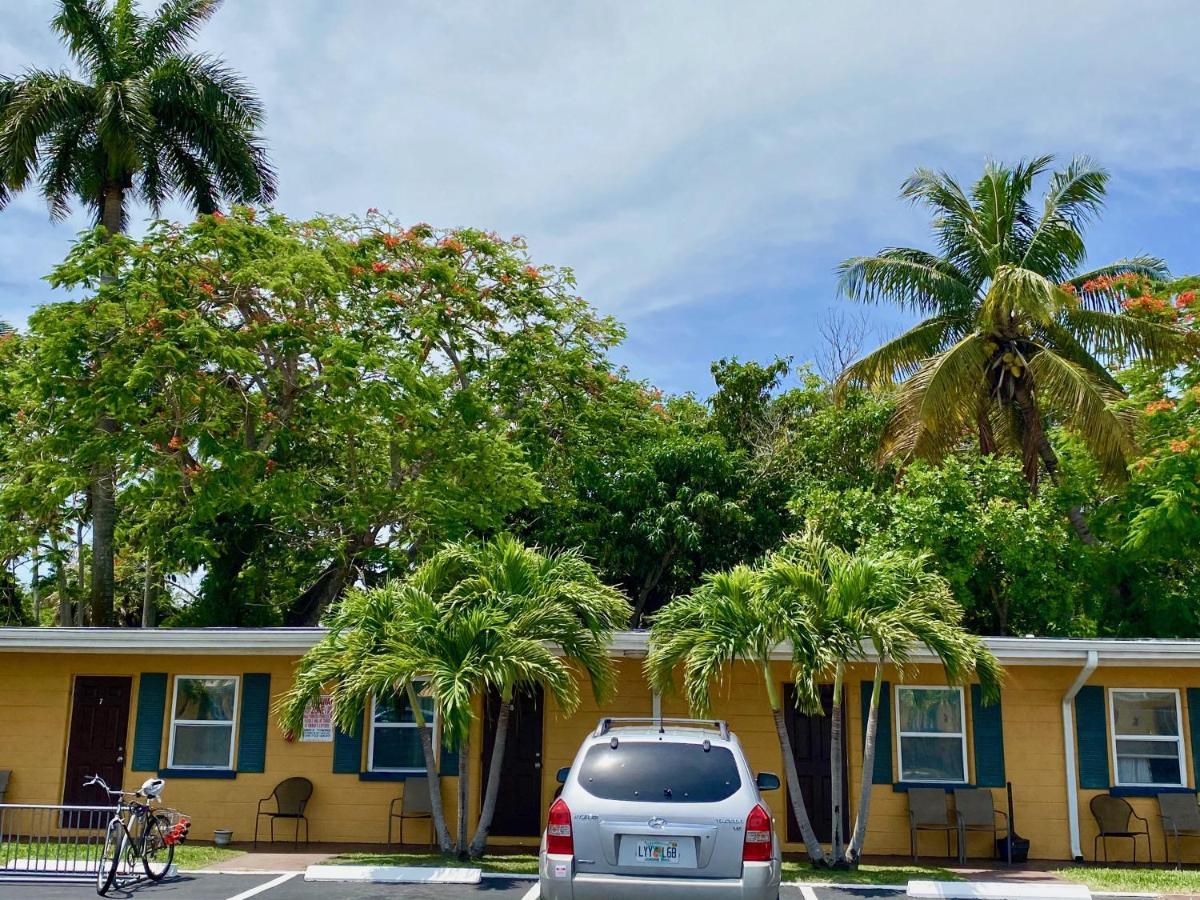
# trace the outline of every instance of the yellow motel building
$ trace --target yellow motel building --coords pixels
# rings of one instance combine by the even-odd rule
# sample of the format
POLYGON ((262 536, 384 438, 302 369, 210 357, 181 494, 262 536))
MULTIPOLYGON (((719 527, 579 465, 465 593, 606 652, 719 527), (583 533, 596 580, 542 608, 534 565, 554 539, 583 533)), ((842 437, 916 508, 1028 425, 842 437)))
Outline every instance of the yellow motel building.
MULTIPOLYGON (((166 801, 192 816, 192 839, 207 839, 215 829, 232 829, 236 842, 251 839, 257 803, 285 778, 304 775, 315 785, 308 811, 312 841, 384 843, 389 803, 403 794, 405 779, 426 774, 414 722, 402 703, 378 701, 356 733, 342 733, 317 709, 301 734, 284 734, 272 713, 273 702, 289 687, 299 657, 320 638, 320 629, 0 629, 0 774, 8 770, 7 804, 94 804, 103 799, 81 785, 95 771, 128 788, 156 775, 167 779, 166 801)), ((1091 858, 1096 827, 1088 803, 1100 792, 1123 796, 1149 821, 1155 860, 1162 860, 1164 844, 1156 797, 1160 792, 1195 791, 1200 758, 1200 641, 995 639, 986 641, 1007 670, 1000 703, 984 706, 977 686, 947 686, 940 668, 927 660, 900 679, 891 668, 885 672, 886 701, 880 712, 871 819, 865 853, 883 855, 908 854, 907 790, 913 786, 975 786, 993 789, 997 808, 1006 808, 1005 784, 1012 782, 1017 833, 1029 840, 1032 859, 1091 858)), ((680 696, 654 696, 642 673, 647 635, 624 631, 610 647, 620 666, 619 690, 601 709, 585 689, 582 708, 568 717, 537 696, 520 698, 508 744, 493 835, 496 844, 535 845, 556 787, 555 771, 570 764, 581 740, 605 716, 687 716, 680 696)), ((715 717, 729 721, 756 771, 783 773, 782 757, 759 671, 737 664, 716 691, 715 717)), ((787 720, 802 786, 819 835, 830 830, 829 719, 788 710, 787 720)), ((855 809, 862 779, 862 729, 873 667, 853 666, 846 678, 847 809, 855 809)), ((470 745, 472 781, 469 817, 477 815, 493 712, 484 700, 470 745)), ((786 850, 803 851, 784 789, 769 796, 786 850)), ((453 816, 458 763, 454 753, 439 751, 447 813, 453 816)), ((922 836, 921 855, 945 855, 942 835, 922 836)), ((789 696, 789 668, 783 654, 773 670, 783 696, 789 696)), ((969 855, 990 855, 990 835, 973 835, 969 855)), ((405 842, 425 843, 429 829, 410 821, 405 842)), ((1112 859, 1128 858, 1128 840, 1110 844, 1112 859)), ((291 823, 280 823, 276 836, 291 839, 291 823)))

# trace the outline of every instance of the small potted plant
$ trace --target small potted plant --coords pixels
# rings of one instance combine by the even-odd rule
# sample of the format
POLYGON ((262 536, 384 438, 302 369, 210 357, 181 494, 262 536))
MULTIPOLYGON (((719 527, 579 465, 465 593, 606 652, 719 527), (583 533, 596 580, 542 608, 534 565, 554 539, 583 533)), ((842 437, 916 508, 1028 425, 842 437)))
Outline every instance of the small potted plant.
POLYGON ((232 843, 233 831, 229 829, 218 829, 214 831, 214 845, 220 847, 228 846, 232 843))

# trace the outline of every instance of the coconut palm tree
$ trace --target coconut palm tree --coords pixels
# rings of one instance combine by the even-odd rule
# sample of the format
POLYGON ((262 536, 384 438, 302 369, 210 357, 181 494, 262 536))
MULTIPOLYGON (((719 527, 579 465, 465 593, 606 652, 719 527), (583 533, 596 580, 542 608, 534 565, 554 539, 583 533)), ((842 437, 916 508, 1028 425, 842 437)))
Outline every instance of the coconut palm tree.
MULTIPOLYGON (((760 670, 782 752, 790 802, 810 858, 817 864, 828 860, 814 832, 803 800, 779 690, 770 667, 775 651, 790 643, 793 669, 798 672, 827 668, 835 660, 817 639, 817 631, 809 604, 779 602, 785 597, 784 592, 764 590, 762 571, 742 564, 727 571, 708 574, 692 593, 675 598, 651 618, 650 647, 646 662, 647 675, 656 692, 672 691, 676 669, 682 665, 684 693, 695 716, 707 716, 711 712, 713 683, 719 683, 727 666, 742 659, 760 670)), ((805 709, 820 709, 812 679, 796 678, 798 702, 805 709)))
MULTIPOLYGON (((916 457, 938 460, 972 433, 985 453, 1009 450, 1020 453, 1029 485, 1036 490, 1041 471, 1055 481, 1060 463, 1045 433, 1049 419, 1080 435, 1107 476, 1122 478, 1132 451, 1132 413, 1115 405, 1124 395, 1103 361, 1115 356, 1168 362, 1186 349, 1188 339, 1179 327, 1120 313, 1128 277, 1158 279, 1167 275, 1163 261, 1149 256, 1132 257, 1088 272, 1079 271, 1085 260, 1084 227, 1102 208, 1109 175, 1083 156, 1051 174, 1040 212, 1029 201, 1035 180, 1050 170, 1054 158, 1047 155, 1012 166, 991 162, 968 192, 948 174, 919 168, 904 184, 900 196, 931 209, 938 252, 890 246, 871 256, 848 259, 840 267, 840 292, 858 301, 894 303, 925 318, 919 324, 847 368, 838 384, 889 385, 900 379, 896 409, 882 440, 881 459, 916 457)), ((1095 543, 1080 511, 1073 508, 1070 519, 1082 541, 1095 543)))
MULTIPOLYGON (((51 25, 66 44, 81 73, 77 77, 66 71, 31 70, 16 76, 0 76, 0 209, 19 191, 37 185, 55 220, 65 217, 77 199, 111 235, 125 230, 130 198, 142 199, 156 215, 167 198, 178 197, 200 213, 214 213, 222 197, 237 202, 269 202, 275 195, 275 177, 259 134, 264 118, 262 106, 245 82, 217 58, 185 52, 186 46, 219 6, 221 0, 167 0, 151 16, 142 15, 131 0, 61 0, 51 25)), ((109 461, 98 463, 91 475, 93 624, 110 624, 113 605, 113 540, 116 520, 114 464, 109 461)), ((101 418, 99 429, 112 432, 116 423, 101 418)))
POLYGON ((802 697, 815 698, 820 682, 833 672, 833 703, 831 719, 832 838, 831 853, 833 865, 855 865, 859 859, 869 817, 882 667, 889 661, 903 673, 917 649, 927 648, 941 664, 950 685, 978 679, 988 700, 998 697, 999 671, 997 662, 981 641, 962 628, 963 610, 955 601, 945 579, 929 570, 928 555, 864 549, 852 554, 812 532, 791 540, 764 562, 761 575, 765 591, 773 595, 772 604, 787 608, 802 608, 828 658, 813 660, 817 665, 797 666, 794 674, 802 697), (871 704, 865 725, 863 774, 854 826, 848 844, 842 832, 842 775, 845 750, 842 739, 843 689, 846 664, 866 660, 870 650, 875 660, 871 704))
POLYGON ((424 726, 418 693, 432 698, 446 745, 459 749, 458 814, 453 838, 444 820, 432 738, 424 727, 419 728, 435 806, 434 819, 443 853, 482 856, 495 807, 513 698, 517 691, 541 687, 567 713, 577 709, 580 699, 576 666, 587 672, 598 699, 605 697, 615 685, 615 670, 607 649, 614 630, 627 621, 632 607, 621 594, 601 584, 590 565, 577 553, 544 554, 505 535, 488 542, 447 544, 402 583, 350 594, 331 610, 328 635, 302 659, 295 686, 279 710, 284 727, 295 731, 307 709, 331 687, 335 714, 341 728, 357 727, 372 698, 404 695, 419 725, 424 726), (469 743, 475 703, 490 689, 500 693, 501 702, 488 782, 476 831, 468 847, 466 816, 469 793, 469 743))

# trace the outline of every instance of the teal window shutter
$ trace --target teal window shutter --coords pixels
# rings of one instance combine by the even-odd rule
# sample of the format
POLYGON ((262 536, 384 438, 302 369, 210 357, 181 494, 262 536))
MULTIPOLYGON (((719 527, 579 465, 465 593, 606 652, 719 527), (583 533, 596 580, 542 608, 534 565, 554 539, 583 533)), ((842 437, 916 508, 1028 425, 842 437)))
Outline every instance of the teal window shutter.
POLYGON ((970 688, 974 747, 975 783, 981 787, 1003 787, 1006 783, 1006 777, 1001 704, 999 700, 989 705, 983 705, 981 685, 973 684, 970 688))
POLYGON ((137 709, 135 719, 135 735, 130 767, 132 771, 155 772, 160 768, 161 748, 168 676, 164 673, 141 673, 139 679, 137 709))
POLYGON ((1075 699, 1076 734, 1078 758, 1079 786, 1085 789, 1109 789, 1110 783, 1104 691, 1102 686, 1088 685, 1081 688, 1075 699))
POLYGON ((335 725, 334 732, 332 772, 342 774, 359 774, 362 768, 363 738, 364 729, 360 720, 354 734, 343 731, 335 725))
MULTIPOLYGON (((893 768, 892 757, 891 696, 890 682, 882 681, 881 686, 879 705, 877 713, 875 755, 872 776, 872 784, 891 784, 893 768)), ((872 681, 862 681, 861 686, 861 722, 864 746, 873 685, 872 681)))
POLYGON ((1189 734, 1191 745, 1191 751, 1193 763, 1193 788, 1200 784, 1200 688, 1188 688, 1186 692, 1189 724, 1189 734))
POLYGON ((265 758, 270 699, 270 675, 265 673, 249 673, 243 675, 237 755, 237 772, 262 773, 265 768, 265 758))

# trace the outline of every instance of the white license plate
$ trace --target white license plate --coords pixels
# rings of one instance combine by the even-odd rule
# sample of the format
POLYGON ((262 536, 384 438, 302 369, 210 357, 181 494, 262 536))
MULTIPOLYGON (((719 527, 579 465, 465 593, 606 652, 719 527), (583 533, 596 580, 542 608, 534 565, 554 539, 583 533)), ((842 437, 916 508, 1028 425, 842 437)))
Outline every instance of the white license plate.
POLYGON ((636 858, 638 862, 656 865, 676 865, 680 863, 678 842, 673 840, 666 840, 662 841, 638 841, 636 845, 636 858))

